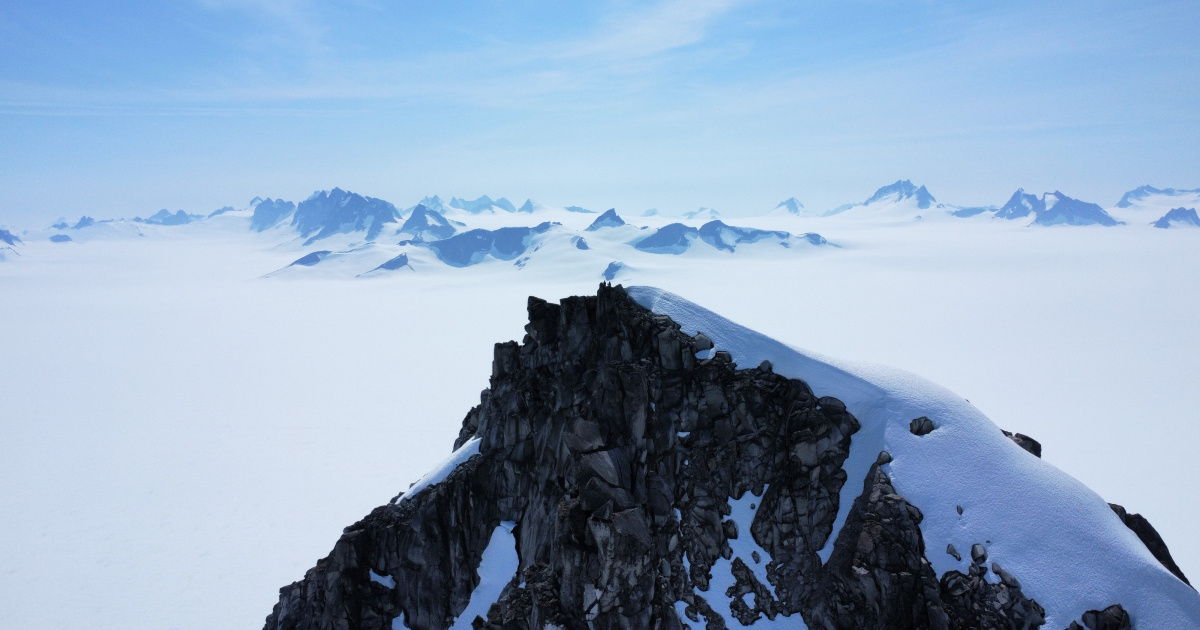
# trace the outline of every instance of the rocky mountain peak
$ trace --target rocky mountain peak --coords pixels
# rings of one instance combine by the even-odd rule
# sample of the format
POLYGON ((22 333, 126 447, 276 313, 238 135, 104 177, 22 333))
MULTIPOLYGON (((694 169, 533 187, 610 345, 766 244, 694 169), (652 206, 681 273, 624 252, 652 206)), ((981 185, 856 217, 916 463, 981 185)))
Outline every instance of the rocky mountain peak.
MULTIPOLYGON (((923 513, 897 492, 883 466, 893 458, 881 451, 865 478, 850 480, 843 466, 860 423, 838 398, 818 397, 804 381, 777 375, 769 361, 753 367, 739 366, 703 334, 687 335, 673 319, 642 308, 622 287, 603 284, 595 296, 570 297, 556 304, 530 297, 525 339, 496 344, 489 388, 465 417, 448 464, 346 530, 331 552, 299 581, 282 589, 266 629, 351 628, 731 628, 792 619, 813 628, 1038 628, 1044 624, 1044 608, 1022 591, 1020 577, 988 559, 986 540, 972 546, 967 570, 934 574, 922 534, 923 513), (835 532, 842 488, 848 481, 861 490, 835 532), (832 538, 832 549, 824 563, 821 553, 832 538)), ((1085 614, 1083 620, 1129 618, 1119 606, 1085 614)), ((939 431, 927 417, 912 421, 914 436, 939 431)))

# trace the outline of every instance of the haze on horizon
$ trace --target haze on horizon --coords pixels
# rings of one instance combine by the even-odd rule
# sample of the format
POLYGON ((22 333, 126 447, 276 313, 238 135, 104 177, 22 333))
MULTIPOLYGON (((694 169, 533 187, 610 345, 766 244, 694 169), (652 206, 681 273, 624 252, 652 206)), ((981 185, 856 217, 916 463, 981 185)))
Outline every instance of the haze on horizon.
POLYGON ((144 216, 162 208, 202 212, 268 195, 300 200, 316 189, 338 186, 406 206, 426 195, 495 196, 636 212, 652 206, 671 213, 709 205, 730 216, 763 212, 789 196, 819 210, 866 198, 876 187, 902 178, 926 185, 942 202, 999 205, 1019 186, 1035 193, 1053 189, 1107 206, 1135 186, 1200 187, 1200 41, 1194 35, 1200 8, 1195 2, 905 2, 666 1, 643 4, 617 1, 565 5, 547 2, 384 3, 366 0, 343 4, 305 0, 193 0, 173 4, 140 1, 9 3, 0 8, 0 225, 37 228, 61 216, 144 216))

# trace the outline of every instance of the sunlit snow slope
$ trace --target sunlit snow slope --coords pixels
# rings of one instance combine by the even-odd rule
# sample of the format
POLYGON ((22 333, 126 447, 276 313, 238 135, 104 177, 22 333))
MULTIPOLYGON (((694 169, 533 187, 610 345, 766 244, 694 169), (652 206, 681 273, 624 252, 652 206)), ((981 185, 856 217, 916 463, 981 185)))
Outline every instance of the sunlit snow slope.
MULTIPOLYGON (((818 396, 837 396, 863 425, 854 437, 846 467, 851 480, 862 479, 882 449, 893 457, 884 467, 902 496, 921 509, 925 517, 921 527, 929 559, 938 575, 954 568, 966 572, 971 558, 959 561, 942 551, 949 544, 964 550, 979 542, 986 545, 989 559, 1019 577, 1025 593, 1046 607, 1047 628, 1064 628, 1084 612, 1120 603, 1129 611, 1135 627, 1142 629, 1200 628, 1200 595, 1167 571, 1099 496, 1070 476, 1013 444, 990 420, 968 402, 940 386, 899 370, 836 361, 797 349, 743 327, 671 293, 650 287, 633 287, 628 293, 643 306, 676 320, 687 333, 702 332, 712 339, 716 348, 729 351, 738 365, 752 366, 768 359, 780 375, 805 380, 818 396), (924 415, 934 421, 935 431, 918 437, 909 430, 910 420, 924 415)), ((837 531, 861 487, 849 482, 842 489, 837 531)))

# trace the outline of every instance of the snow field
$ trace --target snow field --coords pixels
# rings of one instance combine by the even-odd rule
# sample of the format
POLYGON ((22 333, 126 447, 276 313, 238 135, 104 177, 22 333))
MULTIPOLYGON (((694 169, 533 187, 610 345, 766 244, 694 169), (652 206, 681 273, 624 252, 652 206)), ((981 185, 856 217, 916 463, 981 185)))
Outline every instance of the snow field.
MULTIPOLYGON (((414 270, 358 279, 330 272, 261 277, 307 252, 280 246, 278 235, 235 232, 216 222, 180 227, 140 226, 147 237, 118 234, 59 244, 29 240, 0 269, 5 301, 0 313, 0 535, 0 627, 11 628, 140 628, 257 627, 276 601, 278 588, 297 579, 331 548, 343 528, 406 488, 448 456, 463 417, 487 384, 494 342, 522 338, 527 295, 552 299, 594 292, 608 257, 581 258, 567 242, 521 269, 494 261, 461 270, 413 257, 414 270), (80 579, 63 581, 64 566, 80 579)), ((1029 434, 1043 443, 1045 461, 1080 480, 1103 498, 1148 516, 1190 578, 1200 575, 1200 546, 1193 534, 1200 508, 1190 484, 1200 424, 1192 391, 1200 365, 1200 254, 1194 231, 1117 228, 1037 228, 949 223, 880 227, 828 219, 780 218, 726 222, 800 233, 815 230, 841 246, 801 256, 731 255, 630 257, 616 281, 660 286, 769 336, 828 355, 902 367, 947 387, 1007 430, 1029 434)), ((974 417, 957 407, 945 407, 936 432, 907 444, 907 414, 927 401, 913 398, 897 409, 897 428, 856 434, 847 491, 857 495, 866 466, 884 446, 920 458, 946 456, 946 473, 982 475, 1029 457, 1000 440, 961 449, 956 419, 974 417)), ((962 496, 963 519, 922 497, 925 491, 899 456, 889 468, 899 490, 925 511, 928 526, 953 543, 993 534, 984 505, 1004 498, 962 496)), ((1009 556, 1021 540, 996 534, 988 548, 994 560, 1032 586, 1009 556)), ((954 561, 931 541, 928 558, 942 571, 954 561)), ((1071 509, 1099 510, 1094 496, 1071 509)), ((1143 567, 1150 588, 1158 569, 1143 567)))

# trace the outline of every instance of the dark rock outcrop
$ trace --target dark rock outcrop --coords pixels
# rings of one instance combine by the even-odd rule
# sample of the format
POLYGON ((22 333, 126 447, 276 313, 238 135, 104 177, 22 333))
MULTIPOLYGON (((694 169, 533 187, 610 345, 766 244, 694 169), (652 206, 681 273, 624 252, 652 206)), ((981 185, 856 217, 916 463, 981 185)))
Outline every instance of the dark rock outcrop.
POLYGON ((1089 630, 1132 630, 1131 620, 1128 614, 1121 605, 1116 604, 1101 610, 1089 610, 1082 615, 1083 626, 1074 620, 1066 630, 1081 630, 1085 627, 1089 630))
POLYGON ((912 420, 910 423, 910 432, 915 435, 919 436, 926 435, 932 432, 935 428, 932 420, 925 416, 921 416, 912 420))
POLYGON ((684 334, 675 322, 635 304, 620 286, 602 285, 596 296, 567 298, 558 305, 530 297, 525 340, 496 344, 490 386, 465 418, 456 443, 462 462, 443 478, 403 494, 345 530, 332 552, 297 582, 282 589, 266 629, 448 628, 471 603, 484 553, 499 525, 511 530, 518 562, 511 575, 488 575, 507 582, 483 618, 458 620, 489 629, 727 628, 798 614, 810 628, 1039 628, 1042 608, 1022 594, 1017 579, 993 564, 999 585, 984 580, 986 553, 978 553, 968 575, 950 572, 939 581, 925 555, 920 511, 898 495, 883 467, 892 457, 880 452, 839 532, 834 532, 851 438, 860 425, 837 398, 817 397, 804 382, 775 374, 770 363, 741 370, 723 350, 699 360, 696 352, 712 344, 705 336, 684 334), (819 554, 836 537, 827 563, 819 554))
POLYGON ((1014 442, 1023 449, 1041 459, 1042 451, 1042 445, 1035 439, 1020 433, 1013 433, 1002 429, 1003 434, 1014 442))
POLYGON ((1140 514, 1130 513, 1121 505, 1110 503, 1109 505, 1125 525, 1136 534, 1161 564, 1182 581, 1190 585, 1189 581, 1174 561, 1165 542, 1147 519, 1140 514))

